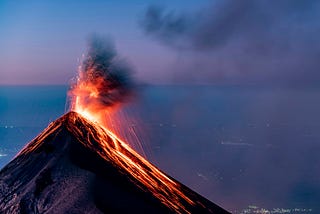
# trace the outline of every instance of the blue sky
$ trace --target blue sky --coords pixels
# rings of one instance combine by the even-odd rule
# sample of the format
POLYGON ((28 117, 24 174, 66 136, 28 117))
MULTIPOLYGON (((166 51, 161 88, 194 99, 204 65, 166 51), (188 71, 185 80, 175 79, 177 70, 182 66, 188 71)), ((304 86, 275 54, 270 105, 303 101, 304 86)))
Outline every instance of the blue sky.
POLYGON ((144 82, 166 82, 169 77, 162 77, 161 70, 165 70, 167 66, 177 54, 147 37, 139 26, 139 20, 149 5, 158 4, 177 10, 189 10, 206 1, 168 1, 142 0, 132 1, 128 0, 112 1, 49 1, 45 0, 31 1, 5 1, 1 0, 0 6, 0 84, 66 84, 75 74, 78 64, 78 60, 85 51, 87 38, 94 33, 111 37, 115 43, 118 52, 134 67, 137 79, 144 82))
POLYGON ((158 84, 176 83, 225 84, 266 84, 317 85, 320 80, 319 70, 320 42, 320 3, 315 0, 306 1, 294 0, 237 0, 166 0, 158 1, 154 0, 84 1, 59 0, 55 1, 42 0, 24 1, 0 0, 0 84, 67 84, 75 74, 81 57, 85 53, 87 40, 93 33, 112 38, 120 55, 134 68, 137 81, 158 84))

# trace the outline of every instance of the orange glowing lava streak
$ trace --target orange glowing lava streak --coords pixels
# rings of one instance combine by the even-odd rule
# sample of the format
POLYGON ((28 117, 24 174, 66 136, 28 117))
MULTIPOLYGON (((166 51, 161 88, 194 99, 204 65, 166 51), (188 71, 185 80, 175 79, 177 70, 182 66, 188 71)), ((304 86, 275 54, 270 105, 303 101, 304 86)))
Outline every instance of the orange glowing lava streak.
MULTIPOLYGON (((95 142, 99 142, 102 150, 97 151, 101 157, 110 162, 115 166, 128 175, 132 176, 131 180, 137 184, 142 190, 150 192, 164 204, 173 210, 178 213, 188 213, 188 211, 185 207, 185 205, 192 206, 196 203, 184 194, 180 185, 171 179, 133 150, 128 144, 119 139, 117 135, 113 133, 105 122, 106 120, 106 114, 113 110, 111 107, 103 108, 99 102, 95 102, 95 98, 98 92, 97 88, 101 82, 97 79, 93 85, 91 82, 82 81, 82 74, 80 71, 78 81, 74 88, 69 92, 72 99, 71 110, 78 113, 88 120, 86 122, 92 125, 96 129, 89 129, 93 132, 89 134, 94 137, 95 142), (89 98, 90 102, 87 101, 89 98)), ((75 129, 70 128, 70 131, 74 133, 78 138, 79 140, 86 139, 81 130, 82 129, 75 129)), ((82 142, 85 146, 90 147, 92 142, 89 138, 86 142, 82 142)))
MULTIPOLYGON (((90 135, 95 137, 95 142, 100 142, 100 147, 104 150, 97 151, 101 157, 110 162, 121 170, 131 175, 133 179, 131 180, 139 185, 141 189, 149 191, 163 203, 178 213, 186 213, 187 211, 181 202, 181 198, 190 205, 194 205, 194 202, 181 191, 181 186, 167 176, 137 153, 127 144, 121 140, 113 133, 107 129, 101 126, 94 125, 95 129, 90 129, 90 135)), ((72 131, 79 139, 85 139, 81 129, 71 130, 72 131)), ((87 147, 92 147, 92 142, 89 138, 86 142, 81 142, 87 147)), ((77 112, 88 119, 94 118, 91 114, 87 118, 88 112, 83 113, 77 112)), ((87 121, 87 123, 92 123, 92 121, 87 121)), ((97 122, 93 123, 97 125, 97 122)), ((77 127, 76 125, 71 127, 77 127)))

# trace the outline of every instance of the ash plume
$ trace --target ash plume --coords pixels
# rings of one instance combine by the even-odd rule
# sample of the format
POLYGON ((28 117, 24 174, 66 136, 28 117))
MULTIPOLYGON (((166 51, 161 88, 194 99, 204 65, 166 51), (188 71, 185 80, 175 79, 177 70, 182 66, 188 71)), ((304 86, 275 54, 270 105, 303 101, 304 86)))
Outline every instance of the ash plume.
POLYGON ((176 79, 185 78, 196 79, 202 76, 202 80, 237 82, 241 83, 254 81, 285 82, 290 81, 296 83, 317 83, 320 79, 319 64, 320 48, 320 2, 315 0, 306 1, 294 0, 226 0, 215 0, 202 9, 190 13, 185 12, 167 11, 160 7, 150 6, 146 11, 140 23, 145 33, 165 45, 179 52, 179 61, 173 70, 180 70, 181 75, 176 79), (194 69, 201 70, 202 74, 195 74, 194 69))
POLYGON ((132 70, 125 61, 118 56, 113 44, 110 40, 95 36, 90 39, 88 50, 79 69, 79 74, 74 84, 72 84, 69 94, 72 97, 77 96, 82 105, 92 106, 98 110, 108 108, 124 102, 132 95, 133 89, 132 70))

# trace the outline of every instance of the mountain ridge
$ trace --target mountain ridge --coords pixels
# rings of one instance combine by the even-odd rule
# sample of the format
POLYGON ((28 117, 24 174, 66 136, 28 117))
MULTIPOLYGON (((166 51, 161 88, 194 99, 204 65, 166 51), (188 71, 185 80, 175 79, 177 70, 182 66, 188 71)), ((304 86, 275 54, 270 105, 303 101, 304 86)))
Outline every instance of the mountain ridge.
POLYGON ((98 125, 86 119, 74 112, 69 112, 49 125, 45 130, 25 147, 21 151, 13 160, 0 171, 0 210, 6 213, 58 213, 65 210, 81 213, 102 213, 109 212, 126 213, 134 211, 140 212, 165 213, 229 213, 224 210, 164 173, 140 156, 133 150, 114 135, 98 125))

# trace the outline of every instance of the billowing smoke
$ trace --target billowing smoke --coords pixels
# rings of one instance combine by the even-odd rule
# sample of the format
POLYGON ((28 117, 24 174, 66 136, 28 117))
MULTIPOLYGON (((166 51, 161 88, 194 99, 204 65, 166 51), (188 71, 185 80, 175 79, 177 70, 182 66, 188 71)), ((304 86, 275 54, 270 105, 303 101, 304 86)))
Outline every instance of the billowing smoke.
POLYGON ((320 60, 320 11, 320 2, 316 0, 305 1, 295 0, 215 0, 201 10, 190 13, 167 11, 160 7, 151 6, 147 10, 141 22, 143 28, 146 34, 179 52, 179 60, 174 70, 180 70, 181 74, 177 79, 184 78, 196 79, 202 75, 203 80, 222 81, 247 82, 260 80, 265 81, 295 81, 307 83, 320 81, 320 60))
POLYGON ((77 105, 83 108, 88 108, 92 111, 98 111, 112 107, 123 102, 132 95, 133 83, 131 76, 132 70, 123 60, 118 57, 112 42, 109 40, 95 36, 90 39, 88 50, 79 69, 79 74, 69 92, 73 100, 73 106, 77 105))
POLYGON ((78 75, 72 84, 68 94, 71 102, 71 111, 75 111, 90 120, 97 123, 112 132, 143 154, 143 148, 140 139, 141 134, 138 129, 133 127, 132 124, 137 124, 133 115, 127 116, 126 108, 118 108, 121 104, 133 101, 131 98, 135 97, 135 84, 132 77, 133 71, 125 60, 119 57, 111 40, 95 36, 89 40, 89 44, 87 52, 84 56, 78 71, 78 75))

